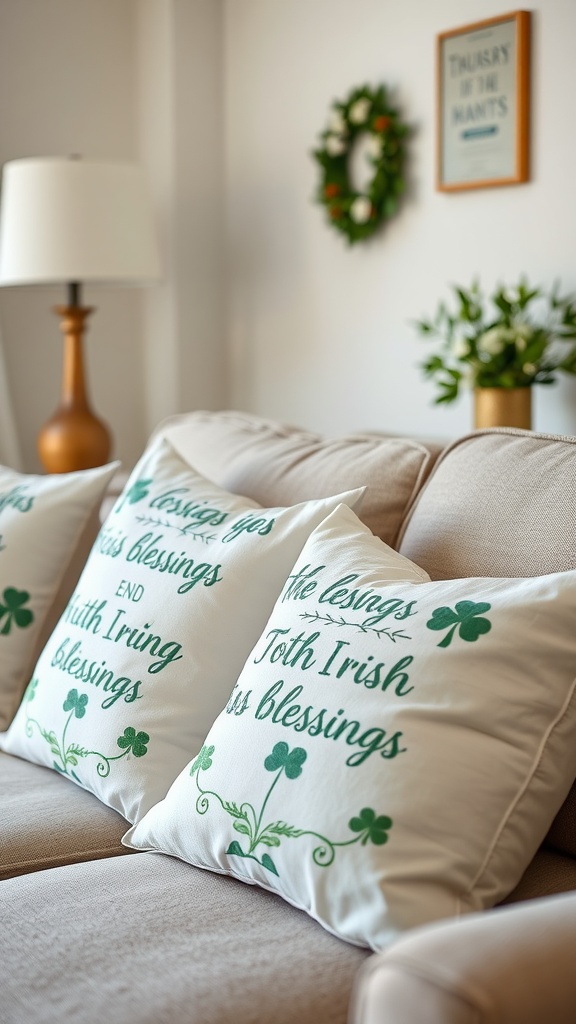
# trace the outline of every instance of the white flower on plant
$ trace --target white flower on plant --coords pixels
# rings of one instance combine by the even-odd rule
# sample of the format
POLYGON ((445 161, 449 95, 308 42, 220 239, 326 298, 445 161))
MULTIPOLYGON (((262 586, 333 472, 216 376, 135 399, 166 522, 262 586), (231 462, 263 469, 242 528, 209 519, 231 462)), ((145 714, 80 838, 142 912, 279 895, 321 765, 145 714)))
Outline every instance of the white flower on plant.
POLYGON ((470 353, 470 346, 469 339, 463 336, 458 336, 454 342, 452 349, 454 357, 459 360, 466 359, 470 353))
POLYGON ((365 97, 361 97, 352 104, 349 111, 349 118, 352 123, 358 125, 365 123, 369 114, 371 105, 371 101, 365 97))
POLYGON ((531 326, 525 323, 516 324, 514 329, 515 337, 514 339, 517 351, 522 353, 526 348, 527 344, 531 337, 533 332, 531 326))
POLYGON ((532 363, 525 363, 522 367, 523 373, 527 376, 532 376, 536 374, 537 370, 537 366, 532 363))
POLYGON ((367 223, 370 218, 372 211, 372 202, 365 196, 358 196, 351 205, 350 210, 350 214, 355 223, 360 224, 367 223))
POLYGON ((342 135, 346 134, 347 128, 346 122, 340 110, 335 108, 331 114, 329 120, 329 127, 331 132, 342 135))
POLYGON ((508 303, 512 304, 516 304, 520 298, 518 289, 511 287, 506 287, 502 293, 504 298, 508 303))
POLYGON ((345 142, 339 135, 331 134, 327 136, 325 144, 327 152, 331 156, 338 156, 343 154, 347 148, 345 142))
POLYGON ((479 336, 476 341, 477 347, 479 352, 489 355, 497 355, 501 353, 508 338, 508 333, 506 328, 498 327, 493 327, 479 336))
POLYGON ((384 141, 382 135, 374 134, 371 133, 366 143, 366 151, 371 158, 375 159, 379 159, 383 153, 384 141))
POLYGON ((476 368, 468 364, 461 372, 461 382, 463 386, 471 389, 475 387, 476 383, 476 368))

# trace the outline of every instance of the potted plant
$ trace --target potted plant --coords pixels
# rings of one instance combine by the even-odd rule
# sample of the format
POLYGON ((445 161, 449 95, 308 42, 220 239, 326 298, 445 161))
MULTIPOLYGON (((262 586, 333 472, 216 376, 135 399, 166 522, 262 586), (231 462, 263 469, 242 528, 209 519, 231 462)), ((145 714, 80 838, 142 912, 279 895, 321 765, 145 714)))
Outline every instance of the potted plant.
POLYGON ((475 427, 514 426, 531 428, 531 389, 534 384, 553 384, 559 371, 576 375, 576 305, 573 297, 560 297, 557 285, 548 296, 541 287, 531 287, 523 277, 518 285, 511 287, 499 285, 487 298, 476 280, 469 289, 452 286, 455 302, 453 309, 441 302, 432 320, 418 320, 415 326, 426 339, 440 339, 440 349, 420 364, 426 376, 435 380, 439 388, 435 403, 450 403, 457 399, 462 387, 473 387, 475 396, 475 427))

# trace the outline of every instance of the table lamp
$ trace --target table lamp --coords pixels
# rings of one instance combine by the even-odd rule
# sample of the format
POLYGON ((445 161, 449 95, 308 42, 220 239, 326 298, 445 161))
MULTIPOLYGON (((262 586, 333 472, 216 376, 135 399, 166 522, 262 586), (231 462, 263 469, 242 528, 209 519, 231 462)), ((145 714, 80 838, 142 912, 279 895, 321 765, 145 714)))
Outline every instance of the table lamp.
POLYGON ((111 440, 109 428, 92 412, 88 398, 83 359, 83 336, 87 318, 94 309, 82 305, 81 288, 83 282, 122 284, 148 283, 159 276, 159 263, 154 234, 152 212, 142 170, 134 164, 79 159, 36 158, 15 160, 4 164, 0 214, 0 282, 1 286, 67 283, 67 304, 56 307, 64 337, 63 388, 59 407, 38 435, 38 451, 45 469, 52 473, 68 472, 100 465, 109 460, 111 440))

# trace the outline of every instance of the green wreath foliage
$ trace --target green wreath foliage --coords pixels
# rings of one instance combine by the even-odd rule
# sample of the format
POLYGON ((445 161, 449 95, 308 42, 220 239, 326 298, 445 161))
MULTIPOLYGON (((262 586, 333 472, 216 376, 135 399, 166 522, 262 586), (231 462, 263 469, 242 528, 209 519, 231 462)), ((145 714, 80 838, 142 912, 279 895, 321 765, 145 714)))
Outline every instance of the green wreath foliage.
POLYGON ((365 85, 352 90, 344 101, 333 102, 328 127, 320 134, 321 144, 312 154, 322 169, 315 200, 326 208, 329 222, 353 244, 369 237, 379 228, 383 221, 396 213, 400 198, 405 188, 403 173, 405 157, 404 139, 410 129, 400 121, 398 111, 389 104, 384 86, 373 89, 365 85), (375 171, 363 193, 354 189, 350 180, 349 157, 356 139, 366 132, 369 137, 369 161, 375 171))

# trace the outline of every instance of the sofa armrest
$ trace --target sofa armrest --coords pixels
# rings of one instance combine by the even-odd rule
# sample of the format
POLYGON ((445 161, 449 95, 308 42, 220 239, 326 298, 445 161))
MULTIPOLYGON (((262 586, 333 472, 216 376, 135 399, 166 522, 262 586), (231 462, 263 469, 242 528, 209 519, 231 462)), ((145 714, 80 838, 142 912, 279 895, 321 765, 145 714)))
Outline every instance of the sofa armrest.
POLYGON ((359 971, 351 1003, 350 1024, 544 1024, 574 1024, 576 1017, 576 891, 535 900, 428 926, 412 931, 383 953, 370 957, 359 971))

